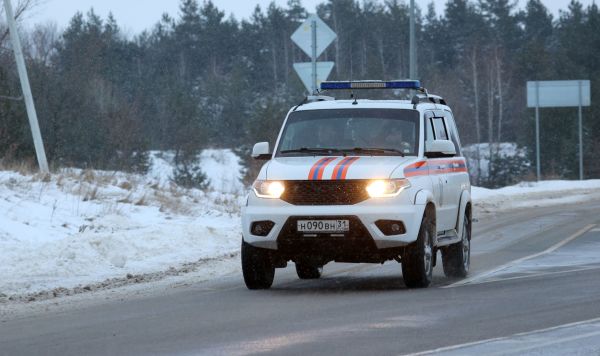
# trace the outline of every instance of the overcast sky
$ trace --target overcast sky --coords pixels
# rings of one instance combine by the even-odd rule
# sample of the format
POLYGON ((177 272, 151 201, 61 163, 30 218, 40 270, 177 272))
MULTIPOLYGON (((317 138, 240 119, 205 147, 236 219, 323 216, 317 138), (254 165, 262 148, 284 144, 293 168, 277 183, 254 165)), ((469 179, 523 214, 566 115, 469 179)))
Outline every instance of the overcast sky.
MULTIPOLYGON (((180 0, 43 0, 43 4, 34 11, 25 21, 27 26, 37 23, 51 21, 56 23, 61 27, 66 26, 76 11, 86 12, 93 7, 96 12, 104 18, 111 10, 117 20, 118 24, 130 34, 135 34, 154 25, 165 11, 174 17, 178 16, 180 0)), ((225 10, 228 15, 232 13, 239 19, 249 17, 258 3, 264 10, 272 0, 213 0, 214 4, 221 10, 225 10)), ((560 9, 566 9, 571 0, 542 0, 556 16, 560 9)), ((326 0, 302 0, 302 4, 310 11, 314 11, 316 5, 326 0)), ((434 0, 438 13, 442 11, 447 0, 434 0)), ((431 0, 416 0, 417 4, 424 9, 431 0)), ((287 0, 275 0, 276 3, 282 6, 286 6, 287 0)), ((579 0, 586 5, 590 4, 595 0, 579 0)), ((526 0, 520 0, 521 5, 526 0)), ((14 4, 18 0, 12 0, 14 4)))

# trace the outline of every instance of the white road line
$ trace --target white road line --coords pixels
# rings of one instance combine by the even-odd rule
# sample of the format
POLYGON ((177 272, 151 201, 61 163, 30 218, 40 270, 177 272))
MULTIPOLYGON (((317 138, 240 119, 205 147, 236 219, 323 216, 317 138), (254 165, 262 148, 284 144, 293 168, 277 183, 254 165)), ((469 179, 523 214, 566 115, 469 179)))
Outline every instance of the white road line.
MULTIPOLYGON (((445 352, 453 351, 465 348, 501 341, 505 341, 517 338, 539 334, 553 331, 563 329, 589 324, 592 324, 600 322, 600 318, 595 318, 582 321, 565 324, 547 328, 539 329, 521 333, 514 334, 509 336, 486 339, 473 342, 465 343, 418 352, 416 353, 404 354, 404 356, 415 356, 428 355, 445 352)), ((581 336, 583 337, 595 336, 596 332, 588 334, 581 336)), ((560 342, 570 340, 564 339, 555 339, 560 342)), ((513 350, 505 350, 509 352, 513 350)))
POLYGON ((591 230, 589 231, 591 232, 600 232, 600 228, 595 228, 591 230))
POLYGON ((586 267, 582 268, 572 269, 561 271, 546 272, 534 273, 530 273, 530 274, 511 277, 504 277, 493 279, 489 279, 475 282, 474 284, 483 284, 499 282, 504 281, 516 280, 554 275, 565 274, 585 271, 594 270, 600 269, 600 266, 592 266, 590 267, 586 267))
POLYGON ((595 224, 590 224, 576 232, 565 239, 543 251, 530 255, 517 259, 490 270, 454 283, 449 285, 440 287, 441 288, 450 288, 465 285, 477 281, 520 263, 552 252, 584 234, 596 226, 595 224))

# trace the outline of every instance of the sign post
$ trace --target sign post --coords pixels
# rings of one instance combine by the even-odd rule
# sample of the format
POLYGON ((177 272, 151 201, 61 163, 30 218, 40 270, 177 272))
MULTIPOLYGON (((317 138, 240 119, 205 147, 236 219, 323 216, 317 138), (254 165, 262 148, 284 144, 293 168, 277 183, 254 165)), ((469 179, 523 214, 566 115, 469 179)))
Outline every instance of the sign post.
POLYGON ((541 174, 540 151, 540 147, 539 112, 539 82, 535 82, 536 96, 535 116, 536 118, 535 126, 536 132, 536 171, 537 181, 539 182, 541 178, 541 174))
POLYGON ((318 58, 329 45, 334 41, 337 36, 317 15, 311 14, 301 26, 292 34, 291 38, 310 58, 312 62, 306 63, 294 63, 294 67, 308 91, 313 95, 317 93, 320 81, 326 80, 330 72, 333 62, 317 62, 318 58), (309 81, 306 80, 306 64, 310 71, 309 81))
POLYGON ((539 182, 541 176, 540 161, 539 124, 539 108, 550 107, 578 107, 579 155, 579 177, 582 181, 584 177, 583 162, 583 141, 582 106, 590 106, 591 102, 590 87, 590 80, 572 80, 570 81, 527 81, 527 107, 536 109, 536 149, 537 171, 537 178, 539 182))
POLYGON ((4 0, 4 4, 10 36, 17 66, 27 113, 33 138, 34 145, 40 170, 43 173, 49 173, 49 170, 44 147, 33 98, 23 55, 20 41, 16 26, 12 8, 11 0, 4 0))

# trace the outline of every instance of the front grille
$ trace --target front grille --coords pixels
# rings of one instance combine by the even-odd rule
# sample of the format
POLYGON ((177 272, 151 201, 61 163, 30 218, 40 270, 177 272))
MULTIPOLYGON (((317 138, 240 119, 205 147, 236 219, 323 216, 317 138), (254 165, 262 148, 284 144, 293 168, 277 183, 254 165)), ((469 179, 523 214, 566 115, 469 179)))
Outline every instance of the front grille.
POLYGON ((298 205, 351 205, 359 203, 369 198, 366 187, 368 181, 364 180, 304 180, 300 181, 285 181, 285 190, 281 199, 291 204, 298 205))

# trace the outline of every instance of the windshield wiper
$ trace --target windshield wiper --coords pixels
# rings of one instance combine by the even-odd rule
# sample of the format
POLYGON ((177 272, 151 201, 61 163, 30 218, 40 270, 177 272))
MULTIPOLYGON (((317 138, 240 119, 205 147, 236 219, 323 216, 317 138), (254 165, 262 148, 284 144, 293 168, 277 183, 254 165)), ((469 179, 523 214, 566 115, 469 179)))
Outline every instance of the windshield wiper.
POLYGON ((384 154, 388 152, 393 152, 403 157, 406 155, 401 150, 390 148, 366 148, 356 147, 354 148, 346 151, 352 151, 358 153, 363 153, 380 154, 384 154))
POLYGON ((341 149, 333 148, 311 148, 304 147, 296 149, 284 150, 280 151, 281 154, 294 153, 324 153, 339 152, 340 150, 341 149))

